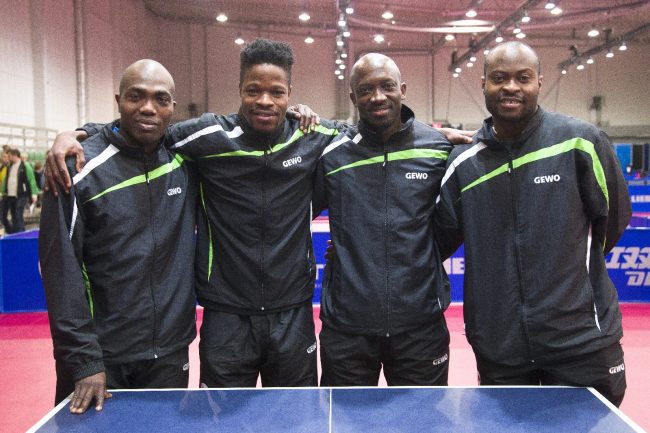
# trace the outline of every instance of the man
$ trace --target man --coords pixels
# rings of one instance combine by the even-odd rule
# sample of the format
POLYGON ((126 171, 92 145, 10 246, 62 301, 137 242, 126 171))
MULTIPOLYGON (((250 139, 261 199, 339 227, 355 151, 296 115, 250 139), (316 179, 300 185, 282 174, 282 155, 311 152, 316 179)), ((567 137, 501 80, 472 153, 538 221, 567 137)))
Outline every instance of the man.
POLYGON ((444 258, 465 241, 464 311, 467 337, 475 353, 480 385, 559 385, 592 386, 617 406, 621 404, 626 386, 623 355, 620 343, 622 328, 616 289, 608 276, 604 258, 624 231, 631 214, 629 195, 609 138, 594 126, 571 117, 544 111, 537 103, 542 80, 539 58, 529 46, 519 42, 508 42, 493 49, 486 57, 482 84, 487 108, 493 117, 486 119, 473 144, 455 148, 450 155, 436 210, 437 232, 444 258))
POLYGON ((2 222, 5 228, 5 233, 9 234, 21 232, 25 231, 24 220, 24 210, 28 202, 32 203, 36 203, 39 190, 35 178, 32 166, 21 159, 21 154, 18 149, 10 148, 6 151, 9 159, 9 163, 4 180, 2 184, 2 222), (7 217, 11 213, 11 222, 7 217))
POLYGON ((54 348, 57 374, 56 403, 74 391, 70 407, 72 413, 84 413, 94 397, 96 410, 101 410, 108 388, 187 388, 189 378, 188 347, 196 335, 193 263, 195 215, 197 192, 196 183, 182 158, 171 153, 160 144, 175 107, 173 78, 162 65, 152 60, 140 60, 125 69, 116 98, 121 118, 106 127, 84 144, 89 163, 74 176, 71 195, 45 194, 40 229, 39 252, 54 348))
POLYGON ((443 313, 450 301, 449 285, 435 241, 431 222, 434 205, 451 146, 442 134, 415 120, 413 112, 402 103, 407 89, 397 65, 385 55, 371 53, 360 58, 352 68, 350 98, 359 111, 360 122, 343 137, 326 148, 321 158, 316 179, 315 203, 328 208, 331 234, 336 253, 326 266, 321 303, 322 330, 320 334, 322 374, 321 384, 327 386, 377 386, 382 365, 387 385, 448 385, 449 335, 443 313))

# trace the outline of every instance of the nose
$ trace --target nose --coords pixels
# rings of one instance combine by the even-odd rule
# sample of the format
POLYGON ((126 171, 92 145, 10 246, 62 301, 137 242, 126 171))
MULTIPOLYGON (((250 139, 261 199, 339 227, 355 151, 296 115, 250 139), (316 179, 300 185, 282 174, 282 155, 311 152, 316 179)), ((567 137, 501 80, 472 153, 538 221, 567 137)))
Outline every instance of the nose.
POLYGON ((263 92, 256 101, 256 104, 260 106, 272 106, 273 104, 273 100, 271 96, 268 92, 263 92))
POLYGON ((386 96, 382 90, 380 89, 382 88, 378 88, 373 91, 373 92, 371 96, 371 101, 374 102, 380 102, 386 100, 386 96))
POLYGON ((515 91, 519 90, 519 86, 515 78, 512 79, 508 80, 504 83, 503 88, 504 89, 508 91, 515 91))
POLYGON ((155 113, 156 111, 154 100, 150 98, 145 98, 140 108, 140 112, 145 113, 155 113))

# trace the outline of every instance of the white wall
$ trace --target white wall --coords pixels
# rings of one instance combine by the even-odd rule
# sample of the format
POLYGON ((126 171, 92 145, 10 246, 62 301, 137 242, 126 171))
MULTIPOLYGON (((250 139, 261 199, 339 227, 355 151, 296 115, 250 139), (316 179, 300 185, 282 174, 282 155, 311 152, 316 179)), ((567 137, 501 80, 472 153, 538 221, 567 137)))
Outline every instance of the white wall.
MULTIPOLYGON (((239 48, 233 41, 238 31, 227 26, 188 24, 158 18, 146 10, 141 0, 82 0, 87 79, 87 120, 108 121, 117 116, 113 95, 117 89, 122 70, 135 60, 146 57, 161 61, 176 78, 178 104, 175 119, 188 117, 188 103, 195 103, 199 112, 229 113, 238 110, 239 48)), ((74 0, 0 0, 0 96, 0 122, 58 129, 70 129, 78 125, 75 39, 74 0)), ((603 96, 602 120, 611 126, 650 125, 650 83, 646 77, 650 67, 649 47, 632 43, 628 51, 606 61, 601 53, 595 64, 580 72, 574 70, 560 80, 557 64, 568 56, 568 49, 540 48, 544 81, 540 103, 547 108, 589 120, 589 107, 593 96, 603 96)), ((482 59, 456 79, 452 79, 448 68, 452 51, 443 48, 434 55, 428 52, 409 52, 392 49, 389 53, 398 63, 407 86, 407 101, 421 121, 445 120, 469 127, 477 126, 486 115, 480 85, 482 59)), ((309 104, 324 117, 349 117, 354 109, 348 102, 347 79, 343 83, 334 77, 334 37, 318 38, 314 44, 306 45, 300 37, 287 33, 272 33, 262 30, 257 35, 291 42, 295 55, 291 101, 309 104)), ((358 54, 377 47, 352 45, 349 68, 358 54)))

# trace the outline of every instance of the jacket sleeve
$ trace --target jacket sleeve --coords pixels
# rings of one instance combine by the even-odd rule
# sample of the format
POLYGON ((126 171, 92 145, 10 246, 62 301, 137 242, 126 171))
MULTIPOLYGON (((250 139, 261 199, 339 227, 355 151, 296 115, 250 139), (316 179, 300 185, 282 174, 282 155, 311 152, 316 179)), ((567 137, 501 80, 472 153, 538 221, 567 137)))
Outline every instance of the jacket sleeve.
POLYGON ((315 218, 324 210, 328 208, 325 173, 324 162, 321 157, 314 174, 312 202, 312 217, 315 218))
POLYGON ((33 195, 38 195, 39 191, 39 188, 36 181, 34 173, 33 168, 30 163, 24 163, 25 167, 25 171, 28 184, 30 188, 32 196, 33 195))
POLYGON ((609 253, 624 232, 629 222, 632 212, 628 188, 623 176, 622 168, 615 154, 610 138, 604 132, 600 131, 594 142, 595 157, 589 162, 590 166, 581 170, 580 185, 581 194, 583 198, 586 211, 592 223, 592 238, 602 242, 605 254, 609 253))
POLYGON ((82 127, 76 129, 83 131, 87 133, 88 137, 90 137, 97 134, 104 128, 105 124, 97 123, 87 123, 82 126, 82 127))
POLYGON ((461 196, 457 178, 455 174, 455 167, 451 156, 447 162, 447 169, 441 183, 440 193, 436 200, 433 220, 435 237, 439 248, 442 260, 449 258, 460 246, 463 242, 462 221, 461 196))
POLYGON ((58 199, 49 192, 44 194, 39 239, 39 257, 48 310, 49 319, 54 348, 54 356, 70 373, 75 381, 99 372, 104 371, 102 352, 95 329, 92 313, 92 300, 86 286, 82 271, 82 244, 84 227, 82 212, 74 212, 74 185, 70 194, 59 194, 58 199))
POLYGON ((198 153, 204 142, 200 137, 219 131, 219 126, 216 117, 213 113, 204 113, 201 117, 191 119, 170 125, 165 136, 164 145, 172 151, 179 153, 192 159, 197 157, 198 153))

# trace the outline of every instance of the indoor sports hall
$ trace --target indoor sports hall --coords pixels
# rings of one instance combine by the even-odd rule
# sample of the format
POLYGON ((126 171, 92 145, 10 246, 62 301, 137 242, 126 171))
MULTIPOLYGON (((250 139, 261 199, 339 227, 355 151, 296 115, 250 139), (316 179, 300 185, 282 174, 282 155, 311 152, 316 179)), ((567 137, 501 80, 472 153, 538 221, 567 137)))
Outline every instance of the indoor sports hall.
MULTIPOLYGON (((650 2, 646 0, 191 0, 0 0, 0 144, 2 148, 0 226, 0 432, 144 431, 294 431, 298 432, 497 431, 650 432, 650 372, 650 2), (434 192, 423 199, 385 181, 383 193, 416 212, 431 208, 423 225, 437 228, 443 206, 465 206, 460 197, 480 197, 487 185, 572 152, 590 159, 566 175, 561 164, 537 170, 529 186, 491 192, 494 204, 512 193, 530 205, 531 215, 509 214, 518 225, 511 250, 499 254, 500 242, 485 246, 465 233, 441 266, 450 283, 449 304, 436 299, 449 331, 449 352, 433 362, 448 362, 448 387, 390 386, 382 373, 378 387, 263 387, 259 379, 256 388, 200 389, 199 331, 222 294, 202 302, 200 285, 246 284, 251 275, 263 274, 262 294, 271 278, 290 284, 297 268, 307 263, 316 337, 328 323, 330 287, 340 270, 325 258, 328 243, 339 230, 351 244, 333 252, 337 264, 362 243, 366 260, 343 263, 354 271, 371 269, 354 290, 374 290, 369 280, 385 272, 386 293, 404 281, 389 282, 390 265, 378 264, 374 249, 409 251, 401 258, 412 274, 425 273, 426 248, 403 249, 412 239, 399 236, 398 215, 387 211, 383 227, 377 226, 371 192, 344 182, 336 194, 363 191, 349 204, 332 199, 334 187, 326 193, 330 208, 319 201, 321 167, 347 145, 363 147, 365 132, 337 141, 329 119, 355 127, 390 110, 393 103, 402 108, 395 119, 398 129, 410 124, 479 132, 479 140, 445 151, 434 192), (114 281, 167 279, 151 286, 168 284, 178 273, 197 280, 196 337, 189 344, 189 390, 117 390, 98 413, 92 406, 82 415, 70 414, 67 399, 55 408, 57 378, 50 318, 75 333, 79 310, 91 327, 97 318, 96 302, 103 302, 90 257, 101 257, 114 281), (609 298, 589 288, 588 313, 602 335, 621 325, 624 362, 610 367, 608 375, 625 374, 625 397, 618 408, 592 387, 538 386, 479 386, 475 349, 477 330, 467 326, 482 303, 464 309, 468 293, 485 303, 487 286, 516 276, 523 298, 529 286, 552 287, 579 280, 594 282, 593 262, 603 268, 597 284, 614 284, 609 298), (255 184, 244 184, 237 158, 279 158, 280 168, 295 173, 308 163, 307 157, 290 154, 293 145, 310 136, 297 129, 283 142, 271 142, 277 130, 266 133, 264 147, 203 156, 173 156, 186 145, 218 133, 235 143, 259 125, 247 117, 249 69, 240 63, 240 53, 260 38, 288 43, 293 53, 293 65, 283 71, 287 86, 272 89, 281 114, 292 104, 305 104, 323 119, 313 135, 330 136, 302 181, 308 184, 306 207, 285 205, 266 188, 273 183, 265 174, 252 174, 255 184), (89 124, 104 124, 129 145, 136 137, 119 131, 128 115, 125 94, 127 72, 140 59, 152 59, 174 79, 164 81, 175 104, 155 95, 168 114, 163 125, 137 120, 142 131, 160 130, 153 148, 171 156, 170 163, 123 182, 81 202, 81 182, 121 150, 107 140, 108 154, 86 149, 88 164, 72 178, 74 194, 53 198, 46 188, 44 168, 57 134, 89 124), (580 138, 514 158, 523 141, 502 139, 514 122, 502 113, 528 103, 533 92, 544 116, 559 113, 594 134, 592 140, 580 138), (136 184, 152 192, 156 182, 180 171, 187 169, 188 186, 160 189, 166 201, 196 192, 189 225, 181 226, 176 207, 151 216, 144 231, 139 224, 155 206, 144 200, 132 200, 128 189, 136 184), (371 92, 399 95, 385 106, 363 107, 360 86, 369 61, 386 56, 394 61, 400 82, 371 92), (516 75, 517 85, 497 83, 497 45, 516 41, 526 44, 540 64, 516 75), (159 146, 167 125, 189 125, 205 112, 249 121, 227 132, 226 123, 174 139, 174 148, 159 146), (167 241, 166 252, 175 258, 154 272, 147 262, 116 265, 141 247, 159 253, 158 233, 166 231, 191 242, 167 241), (270 239, 275 236, 282 248, 275 265, 248 266, 251 254, 228 254, 227 241, 244 238, 242 250, 275 254, 270 239), (585 201, 576 205, 567 197, 567 212, 598 215, 584 223, 585 244, 561 223, 575 219, 558 210, 562 195, 585 201), (112 247, 113 242, 105 215, 119 219, 118 228, 133 238, 132 249, 112 247), (289 240, 296 226, 304 230, 309 262, 288 261, 297 248, 289 240), (70 275, 79 275, 83 310, 65 307, 70 275), (564 272, 574 257, 585 263, 582 250, 561 252, 548 245, 584 245, 587 265, 574 272, 564 272), (487 169, 491 142, 504 144, 508 163, 487 169), (205 185, 215 179, 232 189, 209 202, 205 185), (455 191, 468 165, 487 174, 455 191), (623 207, 617 243, 606 244, 614 223, 618 203, 623 207), (214 227, 211 214, 220 215, 222 207, 242 211, 214 227), (210 178, 203 170, 214 162, 233 169, 210 178), (195 243, 198 260, 209 262, 208 271, 190 265, 195 243), (57 226, 61 251, 51 249, 52 228, 57 226), (241 202, 243 195, 261 198, 264 208, 241 202), (374 227, 395 243, 377 244, 374 227), (356 205, 365 212, 360 216, 346 213, 356 205), (261 241, 241 234, 263 232, 261 241), (140 243, 151 228, 151 245, 140 243), (515 94, 514 85, 533 90, 515 94), (269 220, 278 225, 265 233, 269 220), (85 213, 90 201, 95 214, 85 213)), ((393 153, 385 137, 382 156, 346 164, 325 174, 325 187, 338 174, 384 167, 383 173, 414 156, 406 151, 393 153)), ((509 227, 495 215, 507 214, 486 204, 471 219, 466 207, 453 218, 489 237, 509 227)), ((522 305, 521 312, 491 318, 481 326, 507 328, 520 322, 528 340, 538 337, 529 319, 548 296, 522 305)), ((550 340, 550 348, 575 344, 562 330, 580 325, 566 317, 545 323, 542 329, 565 337, 550 340)), ((118 346, 151 326, 143 314, 140 328, 127 331, 106 319, 118 346)), ((432 176, 416 168, 399 177, 399 186, 428 182, 432 176)), ((551 312, 563 315, 582 300, 570 296, 554 302, 551 312)), ((562 136, 560 123, 535 136, 536 143, 562 136)), ((132 167, 116 165, 103 176, 121 180, 132 167)), ((513 294, 500 293, 487 301, 496 306, 508 304, 513 294)), ((262 125, 277 112, 251 112, 262 125)), ((510 337, 505 335, 491 344, 507 351, 510 337)), ((167 308, 154 317, 163 324, 172 315, 167 308)), ((190 315, 194 314, 194 289, 184 287, 190 296, 190 315)), ((173 308, 182 302, 175 294, 165 301, 173 308)), ((322 355, 320 340, 307 351, 322 355)), ((79 171, 69 159, 69 172, 79 171)))

